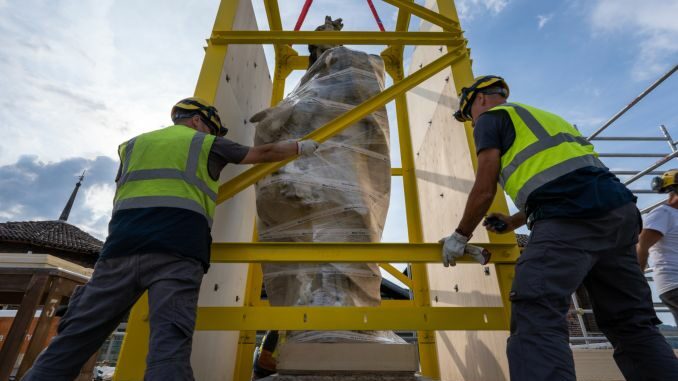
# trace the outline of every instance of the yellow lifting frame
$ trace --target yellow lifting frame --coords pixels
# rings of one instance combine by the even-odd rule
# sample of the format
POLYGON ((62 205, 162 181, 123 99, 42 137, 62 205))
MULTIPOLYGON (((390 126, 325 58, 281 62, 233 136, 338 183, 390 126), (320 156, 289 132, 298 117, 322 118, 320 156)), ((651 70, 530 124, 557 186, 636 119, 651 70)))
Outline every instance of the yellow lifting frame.
MULTIPOLYGON (((275 60, 271 106, 283 99, 286 78, 294 70, 306 70, 308 57, 299 55, 290 45, 313 43, 389 45, 382 53, 388 71, 394 82, 392 86, 307 136, 322 142, 389 102, 395 100, 402 167, 391 169, 392 176, 403 176, 409 244, 375 243, 214 243, 212 249, 212 263, 250 263, 243 307, 201 307, 198 313, 196 330, 239 330, 240 335, 233 381, 249 381, 256 330, 275 329, 300 330, 347 329, 364 330, 391 329, 418 330, 418 342, 422 374, 433 379, 440 378, 434 330, 507 330, 509 320, 508 297, 518 252, 514 235, 490 235, 490 244, 482 245, 492 251, 504 307, 484 308, 431 307, 426 264, 440 262, 440 244, 424 244, 413 152, 405 92, 447 67, 451 67, 457 92, 472 81, 471 61, 461 29, 453 0, 437 0, 438 13, 418 5, 412 0, 382 0, 399 8, 395 32, 283 32, 277 0, 264 0, 270 31, 233 31, 232 26, 240 0, 221 1, 194 95, 214 103, 228 44, 274 44, 275 60), (414 295, 413 301, 384 301, 381 307, 271 307, 260 298, 262 279, 260 262, 375 262, 409 287, 414 295), (403 45, 445 45, 448 52, 437 60, 405 78, 403 67, 403 45), (410 15, 415 15, 440 27, 442 32, 409 32, 410 15), (389 263, 410 263, 411 279, 405 276, 389 263), (323 253, 323 260, 318 260, 316 256, 319 251, 323 253)), ((130 381, 143 379, 149 334, 147 298, 145 294, 131 312, 114 380, 130 381)), ((218 204, 226 200, 287 163, 260 164, 242 173, 220 187, 218 204)), ((502 192, 498 192, 490 210, 507 213, 508 209, 502 192)), ((470 152, 475 152, 471 127, 469 123, 465 126, 470 152)), ((477 167, 476 157, 472 156, 473 166, 477 167)))

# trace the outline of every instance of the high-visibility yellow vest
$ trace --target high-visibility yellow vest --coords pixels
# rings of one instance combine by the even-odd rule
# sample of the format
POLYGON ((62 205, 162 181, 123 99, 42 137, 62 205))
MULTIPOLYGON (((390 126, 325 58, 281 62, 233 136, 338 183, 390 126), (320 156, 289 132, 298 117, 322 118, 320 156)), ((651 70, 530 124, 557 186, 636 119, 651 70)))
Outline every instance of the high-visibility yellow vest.
POLYGON ((209 175, 207 164, 210 150, 216 136, 203 133, 182 125, 175 125, 140 135, 120 145, 118 151, 122 167, 120 177, 117 182, 113 213, 126 209, 157 207, 170 207, 191 210, 204 216, 211 228, 218 191, 218 181, 213 180, 209 175))
POLYGON ((591 143, 584 138, 574 127, 562 118, 554 114, 527 105, 515 103, 506 103, 495 107, 490 110, 507 110, 515 129, 516 137, 510 148, 501 157, 501 169, 499 182, 518 208, 523 212, 528 197, 533 191, 545 184, 577 169, 589 166, 606 168, 600 160, 591 143))

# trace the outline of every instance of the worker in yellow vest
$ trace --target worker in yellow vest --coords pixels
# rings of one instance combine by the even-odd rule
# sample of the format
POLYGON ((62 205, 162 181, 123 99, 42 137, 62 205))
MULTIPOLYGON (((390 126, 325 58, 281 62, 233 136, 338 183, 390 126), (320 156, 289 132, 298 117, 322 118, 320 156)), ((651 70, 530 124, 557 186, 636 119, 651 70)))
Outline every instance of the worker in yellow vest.
POLYGON ((23 380, 70 381, 77 377, 82 366, 99 348, 146 290, 149 294, 150 341, 145 380, 194 380, 190 359, 198 296, 203 275, 208 270, 210 261, 211 230, 217 198, 220 171, 229 163, 244 164, 279 161, 298 155, 311 155, 319 145, 311 140, 282 142, 252 147, 244 146, 224 138, 227 130, 222 124, 216 108, 200 98, 186 98, 172 108, 171 115, 174 125, 135 137, 119 146, 120 165, 116 181, 117 186, 109 232, 90 281, 71 295, 69 307, 58 328, 59 332, 23 380))
POLYGON ((649 286, 638 266, 635 248, 641 226, 640 214, 635 204, 635 197, 599 160, 593 147, 573 126, 557 115, 523 104, 507 102, 509 87, 500 76, 483 76, 476 79, 470 87, 462 89, 455 117, 460 122, 472 121, 478 163, 476 179, 468 198, 463 216, 455 232, 444 239, 443 262, 449 264, 464 254, 464 248, 491 205, 499 182, 520 211, 514 215, 491 214, 484 222, 488 230, 498 233, 510 232, 526 223, 531 230, 530 239, 517 264, 510 299, 512 303, 510 334, 507 350, 511 379, 517 381, 576 380, 572 353, 569 346, 567 318, 572 293, 584 284, 591 299, 597 323, 614 347, 614 358, 626 380, 678 380, 678 361, 671 348, 655 326, 660 323, 654 310, 649 286))

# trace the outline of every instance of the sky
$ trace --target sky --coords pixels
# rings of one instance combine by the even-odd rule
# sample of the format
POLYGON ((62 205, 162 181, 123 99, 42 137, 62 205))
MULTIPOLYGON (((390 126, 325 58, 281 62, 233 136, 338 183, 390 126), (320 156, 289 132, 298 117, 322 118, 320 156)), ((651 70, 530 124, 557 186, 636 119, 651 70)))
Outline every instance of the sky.
MULTIPOLYGON (((104 240, 112 205, 118 144, 140 133, 171 124, 168 111, 174 102, 193 93, 204 54, 205 39, 210 35, 219 1, 215 0, 180 1, 176 0, 149 1, 0 0, 0 222, 57 219, 80 173, 87 173, 69 221, 104 240)), ((522 0, 461 0, 456 3, 472 55, 474 74, 501 74, 511 86, 511 99, 556 112, 578 126, 584 135, 589 135, 678 61, 678 0, 574 0, 552 1, 522 0)), ((674 75, 605 132, 610 136, 660 136, 658 126, 663 123, 678 140, 677 86, 678 76, 674 75)), ((322 22, 326 14, 344 18, 345 30, 377 30, 364 0, 315 0, 302 29, 309 30, 322 22)), ((401 181, 395 179, 392 203, 384 241, 404 241, 401 181)), ((595 143, 599 152, 669 152, 666 143, 618 143, 614 145, 595 143)), ((292 29, 304 0, 279 0, 284 29, 292 29)), ((657 159, 606 160, 611 169, 642 169, 657 159)), ((374 1, 387 30, 395 28, 396 8, 381 1, 374 1)), ((261 29, 267 27, 262 0, 253 1, 261 29)), ((630 188, 648 189, 649 177, 630 188)), ((301 71, 290 77, 288 90, 296 83, 301 71)), ((642 196, 641 207, 658 198, 642 196)), ((269 65, 273 60, 270 47, 266 47, 269 65)), ((411 29, 417 29, 419 20, 413 17, 411 29)), ((400 163, 394 146, 394 166, 400 163)), ((381 47, 361 48, 378 53, 381 47)), ((661 169, 678 166, 677 161, 661 169)))

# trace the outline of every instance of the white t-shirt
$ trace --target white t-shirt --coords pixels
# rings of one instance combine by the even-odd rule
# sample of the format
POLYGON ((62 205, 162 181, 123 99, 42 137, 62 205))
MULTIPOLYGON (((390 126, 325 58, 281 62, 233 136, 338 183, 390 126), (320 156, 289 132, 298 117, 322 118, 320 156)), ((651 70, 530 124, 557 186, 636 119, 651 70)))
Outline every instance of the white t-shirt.
POLYGON ((650 262, 654 269, 654 278, 659 294, 678 288, 678 209, 672 207, 667 205, 662 205, 645 216, 643 229, 651 229, 662 233, 663 237, 654 245, 650 249, 650 262))

